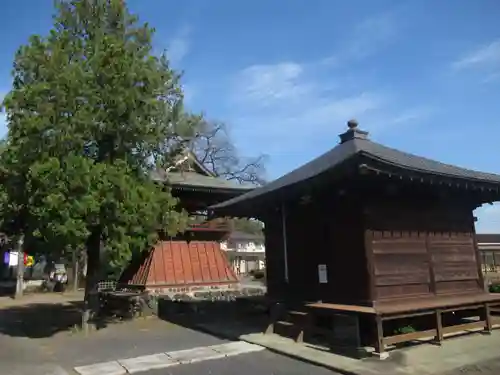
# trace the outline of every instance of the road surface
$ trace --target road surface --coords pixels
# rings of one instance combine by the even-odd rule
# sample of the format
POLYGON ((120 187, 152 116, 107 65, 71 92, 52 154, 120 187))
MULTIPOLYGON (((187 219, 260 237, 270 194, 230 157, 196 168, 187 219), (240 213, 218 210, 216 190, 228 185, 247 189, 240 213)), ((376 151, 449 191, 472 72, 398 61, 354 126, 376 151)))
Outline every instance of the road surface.
POLYGON ((256 353, 242 354, 237 356, 221 359, 204 361, 197 363, 174 366, 173 367, 145 372, 139 374, 150 375, 206 375, 210 374, 217 375, 334 375, 339 374, 325 368, 315 366, 267 351, 262 351, 256 353))

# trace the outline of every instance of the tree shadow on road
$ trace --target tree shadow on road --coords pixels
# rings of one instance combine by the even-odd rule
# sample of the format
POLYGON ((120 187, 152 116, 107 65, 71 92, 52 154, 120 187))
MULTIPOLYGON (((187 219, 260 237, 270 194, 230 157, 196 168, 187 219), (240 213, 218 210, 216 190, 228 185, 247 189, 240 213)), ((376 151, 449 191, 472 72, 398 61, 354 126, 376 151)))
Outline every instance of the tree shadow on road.
POLYGON ((223 339, 237 340, 240 336, 257 333, 262 333, 269 321, 266 303, 263 298, 243 298, 236 301, 174 301, 166 299, 159 301, 158 308, 158 317, 163 320, 189 329, 202 332, 223 339))
POLYGON ((53 336, 61 332, 73 329, 81 323, 81 310, 83 306, 83 302, 77 301, 62 303, 35 303, 19 306, 6 307, 0 310, 0 334, 16 337, 37 338, 44 338, 53 336))

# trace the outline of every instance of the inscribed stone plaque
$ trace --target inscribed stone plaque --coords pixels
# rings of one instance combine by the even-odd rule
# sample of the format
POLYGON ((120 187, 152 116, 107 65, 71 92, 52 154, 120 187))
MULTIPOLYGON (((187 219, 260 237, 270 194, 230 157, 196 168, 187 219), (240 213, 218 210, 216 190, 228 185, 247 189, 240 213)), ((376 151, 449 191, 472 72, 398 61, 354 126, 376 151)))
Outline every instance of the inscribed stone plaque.
POLYGON ((357 316, 341 314, 333 314, 333 341, 341 345, 351 346, 356 347, 360 347, 360 341, 359 322, 357 316))
POLYGON ((328 267, 324 264, 319 264, 318 267, 318 273, 319 283, 323 284, 328 283, 327 268, 328 267))

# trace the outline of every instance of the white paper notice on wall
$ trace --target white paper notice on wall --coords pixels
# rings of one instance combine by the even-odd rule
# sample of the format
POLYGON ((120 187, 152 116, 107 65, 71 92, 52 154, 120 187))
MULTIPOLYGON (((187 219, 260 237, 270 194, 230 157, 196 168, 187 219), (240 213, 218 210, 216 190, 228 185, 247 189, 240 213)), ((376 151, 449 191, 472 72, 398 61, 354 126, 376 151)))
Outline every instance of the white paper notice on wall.
POLYGON ((328 267, 324 264, 319 264, 318 267, 318 273, 319 283, 323 284, 328 283, 327 268, 328 267))

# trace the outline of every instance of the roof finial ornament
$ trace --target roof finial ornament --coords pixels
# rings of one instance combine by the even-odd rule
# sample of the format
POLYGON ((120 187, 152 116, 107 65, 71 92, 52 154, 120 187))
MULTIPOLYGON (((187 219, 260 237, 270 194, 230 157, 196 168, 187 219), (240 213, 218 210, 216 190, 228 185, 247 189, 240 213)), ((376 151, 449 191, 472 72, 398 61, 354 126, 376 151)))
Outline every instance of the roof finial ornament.
POLYGON ((355 119, 350 119, 347 123, 348 128, 352 130, 357 128, 359 124, 357 120, 355 119))
POLYGON ((340 144, 350 141, 358 139, 366 140, 368 135, 368 132, 359 129, 358 126, 359 124, 357 120, 353 119, 352 119, 347 122, 348 130, 342 134, 340 134, 340 144))

